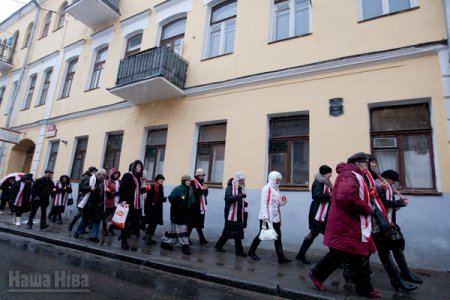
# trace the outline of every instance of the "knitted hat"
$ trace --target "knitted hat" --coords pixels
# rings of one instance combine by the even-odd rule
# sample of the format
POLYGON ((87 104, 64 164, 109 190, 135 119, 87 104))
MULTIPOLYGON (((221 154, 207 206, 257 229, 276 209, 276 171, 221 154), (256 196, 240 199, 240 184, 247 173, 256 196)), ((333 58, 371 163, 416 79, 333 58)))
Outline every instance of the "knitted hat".
POLYGON ((161 179, 165 180, 165 178, 162 174, 158 174, 155 178, 154 180, 157 181, 161 179))
POLYGON ((246 177, 244 173, 239 171, 239 173, 238 171, 235 175, 235 179, 238 180, 245 180, 246 178, 246 177))
POLYGON ((359 152, 352 155, 352 156, 347 159, 347 163, 348 163, 352 164, 356 162, 365 163, 363 162, 368 163, 368 157, 366 153, 362 152, 359 152))
POLYGON ((382 177, 386 179, 390 179, 394 181, 394 182, 399 180, 399 175, 396 171, 392 170, 386 170, 381 174, 381 178, 382 177))
POLYGON ((97 171, 97 175, 100 175, 107 176, 107 173, 105 169, 101 168, 101 169, 97 171))
POLYGON ((326 165, 322 165, 319 169, 319 173, 322 175, 329 174, 327 173, 332 173, 332 169, 328 166, 326 165))
POLYGON ((191 180, 191 177, 188 175, 184 175, 181 177, 181 181, 191 180))
POLYGON ((205 174, 205 173, 203 169, 200 168, 196 170, 194 176, 206 175, 205 174))

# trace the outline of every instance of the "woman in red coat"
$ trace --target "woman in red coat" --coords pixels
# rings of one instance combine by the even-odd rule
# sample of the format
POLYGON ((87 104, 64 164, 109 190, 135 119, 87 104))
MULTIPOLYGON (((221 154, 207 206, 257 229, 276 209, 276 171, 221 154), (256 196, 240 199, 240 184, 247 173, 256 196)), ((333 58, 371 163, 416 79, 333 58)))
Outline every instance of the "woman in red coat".
POLYGON ((323 283, 339 266, 343 262, 345 258, 348 258, 352 269, 355 273, 355 290, 358 295, 373 298, 377 298, 382 297, 380 293, 373 290, 370 279, 369 261, 368 256, 376 251, 371 235, 371 207, 369 191, 363 177, 363 171, 367 169, 368 165, 368 156, 364 153, 360 152, 355 154, 348 159, 346 163, 341 163, 337 165, 336 170, 338 174, 333 191, 327 225, 324 240, 324 244, 329 247, 329 253, 308 273, 315 286, 320 290, 324 290, 323 283))

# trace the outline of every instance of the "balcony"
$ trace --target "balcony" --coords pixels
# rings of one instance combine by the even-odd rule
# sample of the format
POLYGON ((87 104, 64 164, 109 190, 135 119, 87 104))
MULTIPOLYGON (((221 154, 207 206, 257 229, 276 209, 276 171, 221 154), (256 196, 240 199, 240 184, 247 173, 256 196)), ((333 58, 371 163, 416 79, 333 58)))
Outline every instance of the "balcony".
POLYGON ((0 45, 0 73, 3 73, 13 68, 13 60, 15 52, 14 50, 4 45, 0 45))
POLYGON ((156 101, 181 97, 185 95, 184 90, 188 63, 180 56, 174 52, 171 48, 165 46, 163 47, 157 47, 146 50, 124 59, 120 62, 116 85, 115 87, 108 89, 111 93, 137 105, 156 101))
POLYGON ((119 5, 120 0, 75 0, 68 6, 67 6, 65 11, 84 24, 90 28, 95 29, 102 25, 112 23, 117 20, 120 16, 119 5))

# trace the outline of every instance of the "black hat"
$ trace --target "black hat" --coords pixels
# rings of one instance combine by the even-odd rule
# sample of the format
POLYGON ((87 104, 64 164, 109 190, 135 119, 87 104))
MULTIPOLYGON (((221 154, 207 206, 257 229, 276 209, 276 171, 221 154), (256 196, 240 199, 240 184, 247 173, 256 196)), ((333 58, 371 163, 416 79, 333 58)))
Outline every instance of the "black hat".
POLYGON ((381 178, 382 177, 386 179, 390 179, 394 181, 398 181, 399 179, 399 175, 396 171, 392 170, 386 170, 381 174, 381 178))
POLYGON ((369 159, 367 154, 363 152, 359 152, 352 155, 352 156, 347 159, 347 163, 354 164, 352 163, 358 162, 365 163, 363 162, 368 163, 368 159, 369 159))
POLYGON ((330 167, 326 165, 322 165, 319 169, 319 173, 322 175, 329 174, 327 173, 332 173, 332 168, 330 168, 330 167))
POLYGON ((162 174, 158 174, 155 178, 154 180, 157 181, 160 179, 166 180, 165 179, 165 178, 162 174))
POLYGON ((88 168, 88 172, 92 173, 93 172, 97 172, 98 170, 96 167, 92 166, 88 168))
POLYGON ((30 181, 33 177, 33 174, 29 173, 28 173, 24 175, 23 175, 22 179, 25 180, 29 179, 30 181))

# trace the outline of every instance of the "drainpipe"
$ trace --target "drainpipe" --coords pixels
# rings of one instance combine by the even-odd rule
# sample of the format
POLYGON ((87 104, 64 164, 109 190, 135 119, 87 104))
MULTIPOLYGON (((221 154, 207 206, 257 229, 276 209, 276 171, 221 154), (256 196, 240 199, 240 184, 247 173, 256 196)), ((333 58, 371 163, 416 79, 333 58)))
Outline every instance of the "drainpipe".
MULTIPOLYGON (((40 7, 36 0, 31 1, 36 5, 36 12, 34 20, 34 24, 32 30, 30 34, 30 38, 24 58, 22 65, 17 87, 16 87, 11 98, 11 103, 9 103, 8 112, 5 127, 10 129, 11 124, 14 120, 12 115, 15 111, 14 108, 16 104, 16 101, 22 87, 23 80, 26 72, 26 68, 31 50, 32 46, 32 41, 33 41, 40 13, 40 7)), ((4 141, 0 147, 0 174, 3 170, 3 165, 4 153, 6 149, 7 145, 4 141)))
POLYGON ((446 107, 446 111, 447 121, 446 119, 448 134, 448 138, 450 142, 450 77, 450 53, 449 49, 450 37, 450 0, 444 0, 444 12, 446 24, 447 34, 447 45, 448 45, 447 49, 442 51, 442 53, 439 53, 440 55, 441 72, 443 80, 444 88, 444 92, 446 107))

